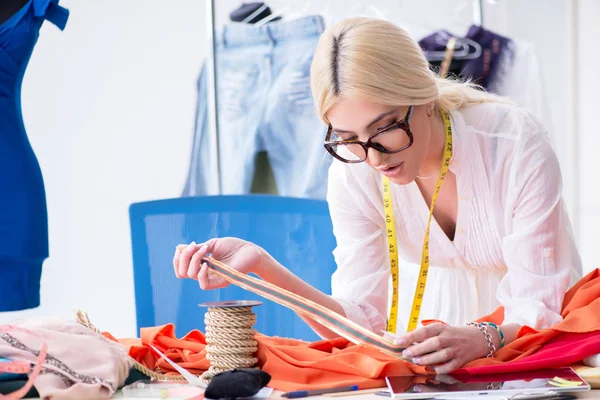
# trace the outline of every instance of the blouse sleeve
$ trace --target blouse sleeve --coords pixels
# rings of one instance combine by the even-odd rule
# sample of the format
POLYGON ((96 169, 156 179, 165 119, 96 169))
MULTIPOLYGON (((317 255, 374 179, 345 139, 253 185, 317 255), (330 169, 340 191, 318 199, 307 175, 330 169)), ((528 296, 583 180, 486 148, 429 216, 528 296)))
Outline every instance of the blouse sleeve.
POLYGON ((516 323, 539 329, 550 327, 562 320, 560 313, 565 292, 568 288, 573 271, 581 271, 581 263, 571 232, 570 224, 561 195, 562 185, 560 168, 556 155, 546 137, 541 134, 534 134, 517 149, 511 170, 509 200, 506 217, 508 233, 503 239, 502 245, 504 258, 507 266, 507 273, 500 283, 497 293, 498 300, 505 308, 505 323, 516 323))
POLYGON ((386 245, 384 233, 374 221, 373 207, 369 205, 367 200, 358 193, 366 182, 357 182, 356 177, 347 171, 347 166, 334 161, 330 167, 327 200, 329 205, 337 246, 333 252, 337 267, 332 277, 332 296, 343 308, 347 318, 377 333, 385 329, 388 292, 389 266, 386 260, 386 245))

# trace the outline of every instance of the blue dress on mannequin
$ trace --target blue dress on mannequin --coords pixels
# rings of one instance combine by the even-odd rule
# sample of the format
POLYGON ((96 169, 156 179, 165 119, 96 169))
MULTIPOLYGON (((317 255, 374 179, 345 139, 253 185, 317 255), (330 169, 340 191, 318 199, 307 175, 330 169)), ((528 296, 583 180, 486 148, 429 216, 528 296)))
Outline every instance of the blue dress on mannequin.
POLYGON ((22 117, 21 104, 21 88, 24 74, 30 57, 39 36, 39 30, 44 20, 48 20, 63 30, 69 15, 67 10, 58 5, 58 0, 29 0, 22 8, 0 25, 0 311, 13 311, 37 307, 40 303, 40 283, 42 264, 48 256, 48 223, 45 190, 40 166, 28 140, 22 117))

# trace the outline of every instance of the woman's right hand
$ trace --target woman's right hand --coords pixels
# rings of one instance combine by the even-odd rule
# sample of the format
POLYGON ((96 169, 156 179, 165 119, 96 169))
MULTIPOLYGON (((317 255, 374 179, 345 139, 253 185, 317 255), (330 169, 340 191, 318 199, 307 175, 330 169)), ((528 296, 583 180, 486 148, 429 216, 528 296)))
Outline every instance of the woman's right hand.
POLYGON ((173 260, 173 264, 175 273, 178 278, 190 278, 198 280, 200 287, 204 290, 214 289, 226 287, 229 283, 222 278, 211 272, 206 263, 202 263, 202 259, 209 253, 215 259, 226 264, 237 271, 244 273, 255 273, 259 275, 260 270, 264 260, 269 256, 262 248, 252 243, 236 238, 227 237, 213 239, 201 244, 192 243, 182 250, 176 249, 173 260))

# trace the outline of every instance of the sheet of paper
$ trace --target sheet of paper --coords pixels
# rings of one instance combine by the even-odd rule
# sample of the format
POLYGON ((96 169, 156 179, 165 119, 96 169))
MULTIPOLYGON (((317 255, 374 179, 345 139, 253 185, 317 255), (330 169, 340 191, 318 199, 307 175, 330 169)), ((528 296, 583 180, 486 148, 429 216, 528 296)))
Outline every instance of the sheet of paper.
POLYGON ((207 386, 201 379, 192 374, 188 371, 182 367, 173 362, 154 346, 150 345, 151 348, 155 351, 172 366, 191 384, 198 387, 206 388, 207 386))

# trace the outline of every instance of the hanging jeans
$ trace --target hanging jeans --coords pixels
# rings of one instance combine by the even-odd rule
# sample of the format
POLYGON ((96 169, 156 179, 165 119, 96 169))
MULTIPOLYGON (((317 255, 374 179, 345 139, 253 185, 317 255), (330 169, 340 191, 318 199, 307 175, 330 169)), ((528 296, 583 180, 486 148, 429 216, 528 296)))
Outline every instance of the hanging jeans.
POLYGON ((0 25, 0 311, 13 311, 37 307, 40 303, 40 283, 42 263, 48 256, 48 224, 45 191, 41 170, 26 133, 21 110, 21 87, 23 78, 29 59, 37 41, 40 27, 46 18, 63 30, 68 18, 68 11, 57 4, 59 0, 30 0, 10 18, 0 25))
MULTIPOLYGON (((309 74, 314 51, 325 24, 320 16, 309 16, 295 20, 274 22, 261 26, 238 23, 227 24, 218 38, 217 57, 217 85, 220 161, 222 194, 246 194, 250 191, 257 151, 266 151, 273 171, 279 194, 285 196, 324 199, 327 185, 327 172, 331 159, 327 156, 323 146, 326 128, 317 116, 311 95, 309 74)), ((214 154, 211 154, 208 121, 206 72, 204 67, 198 81, 198 100, 195 131, 190 166, 183 196, 196 196, 214 193, 217 172, 212 166, 214 154)))

